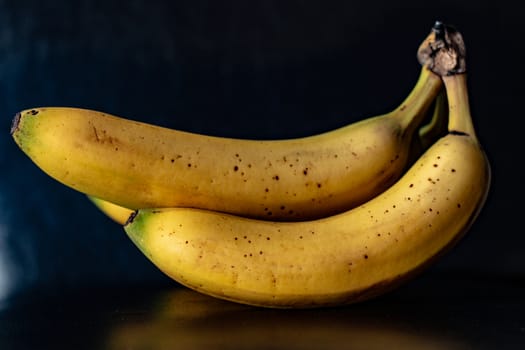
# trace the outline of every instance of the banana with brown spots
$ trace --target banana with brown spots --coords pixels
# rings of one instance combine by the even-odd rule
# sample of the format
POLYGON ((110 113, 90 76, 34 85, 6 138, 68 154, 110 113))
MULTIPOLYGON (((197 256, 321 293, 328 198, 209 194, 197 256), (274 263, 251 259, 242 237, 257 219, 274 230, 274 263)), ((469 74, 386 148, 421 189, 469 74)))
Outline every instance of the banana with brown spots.
POLYGON ((400 177, 410 160, 410 147, 419 126, 442 87, 441 79, 423 64, 416 84, 403 102, 391 112, 313 136, 282 140, 249 140, 209 136, 165 128, 81 108, 54 107, 29 109, 18 113, 13 122, 11 133, 18 146, 43 171, 60 182, 83 193, 127 208, 168 207, 190 207, 207 209, 249 217, 285 221, 313 219, 341 212, 361 204, 385 190, 400 177))
POLYGON ((124 227, 128 235, 142 252, 162 271, 185 286, 209 295, 241 303, 269 307, 291 308, 329 306, 357 302, 387 292, 426 267, 461 238, 476 218, 484 203, 490 186, 490 165, 475 133, 470 113, 465 74, 449 71, 443 77, 448 99, 449 111, 448 134, 437 141, 417 160, 398 182, 381 194, 358 207, 340 214, 312 221, 292 222, 278 222, 252 219, 200 209, 182 208, 147 209, 135 211, 124 227))

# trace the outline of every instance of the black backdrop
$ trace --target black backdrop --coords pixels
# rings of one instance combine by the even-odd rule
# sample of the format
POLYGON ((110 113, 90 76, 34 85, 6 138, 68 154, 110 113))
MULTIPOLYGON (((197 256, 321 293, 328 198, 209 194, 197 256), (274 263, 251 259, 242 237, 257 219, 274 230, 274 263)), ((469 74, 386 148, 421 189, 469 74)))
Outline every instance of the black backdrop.
POLYGON ((486 207, 464 240, 429 271, 517 277, 525 272, 522 219, 520 155, 523 149, 516 134, 522 112, 513 106, 521 86, 518 76, 522 43, 518 38, 524 17, 518 10, 479 1, 282 1, 278 0, 224 1, 162 1, 130 0, 114 1, 0 0, 0 168, 0 298, 28 288, 63 289, 97 285, 173 284, 134 247, 121 228, 99 213, 83 196, 46 176, 18 149, 9 134, 11 119, 18 110, 42 106, 70 106, 83 107, 184 130, 216 135, 253 138, 277 138, 303 136, 327 130, 394 108, 412 87, 420 71, 415 52, 436 19, 455 25, 463 34, 467 47, 471 105, 476 127, 493 165, 493 185, 486 207))

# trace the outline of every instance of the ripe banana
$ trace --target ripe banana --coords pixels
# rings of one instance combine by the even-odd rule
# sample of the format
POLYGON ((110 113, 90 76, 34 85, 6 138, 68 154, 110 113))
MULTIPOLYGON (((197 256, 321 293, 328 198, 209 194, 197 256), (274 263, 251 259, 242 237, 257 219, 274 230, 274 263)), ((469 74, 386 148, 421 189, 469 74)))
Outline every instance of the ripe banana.
MULTIPOLYGON (((247 304, 280 308, 329 306, 361 301, 387 292, 423 269, 456 243, 470 227, 484 204, 490 185, 490 165, 475 133, 470 113, 465 73, 447 69, 438 61, 437 70, 445 69, 444 80, 449 106, 448 134, 440 139, 427 150, 394 185, 378 196, 358 207, 340 214, 316 220, 297 222, 280 222, 251 219, 207 210, 187 208, 169 208, 137 210, 123 227, 137 247, 161 270, 173 279, 190 288, 216 297, 247 304)), ((451 47, 432 47, 434 59, 439 60, 451 47)), ((458 33, 452 33, 456 41, 461 39, 458 33)))
MULTIPOLYGON (((411 148, 409 155, 409 163, 411 163, 420 156, 422 152, 428 148, 433 143, 447 132, 447 126, 448 110, 446 104, 446 97, 443 91, 438 94, 436 98, 434 109, 429 122, 421 127, 418 132, 418 137, 414 139, 411 148)), ((125 223, 134 210, 106 201, 102 199, 91 196, 87 196, 92 203, 102 212, 108 217, 115 222, 122 225, 125 223)))
POLYGON ((133 210, 129 209, 107 201, 91 196, 87 196, 90 201, 102 212, 108 217, 115 222, 119 224, 124 224, 133 212, 133 210))
POLYGON ((392 184, 406 169, 412 136, 442 87, 442 79, 423 65, 416 85, 400 106, 385 115, 369 118, 332 131, 313 136, 283 140, 249 140, 215 137, 185 132, 134 121, 91 110, 61 107, 28 109, 17 114, 13 121, 11 133, 16 143, 39 168, 60 182, 83 193, 129 208, 166 207, 180 206, 201 208, 237 214, 243 216, 287 221, 317 218, 345 210, 358 205, 378 194, 392 184))

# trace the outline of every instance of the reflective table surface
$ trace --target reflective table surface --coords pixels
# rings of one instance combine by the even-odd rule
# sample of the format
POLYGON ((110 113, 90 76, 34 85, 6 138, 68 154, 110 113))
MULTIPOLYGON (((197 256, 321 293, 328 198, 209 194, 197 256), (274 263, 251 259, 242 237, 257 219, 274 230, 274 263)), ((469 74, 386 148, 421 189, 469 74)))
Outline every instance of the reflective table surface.
POLYGON ((494 276, 474 276, 464 273, 452 274, 434 273, 422 276, 391 293, 363 303, 333 308, 301 310, 264 309, 231 303, 206 296, 177 285, 161 286, 148 288, 98 289, 48 293, 37 291, 19 296, 3 304, 0 313, 0 349, 7 349, 223 349, 405 349, 522 349, 525 345, 525 278, 494 276))

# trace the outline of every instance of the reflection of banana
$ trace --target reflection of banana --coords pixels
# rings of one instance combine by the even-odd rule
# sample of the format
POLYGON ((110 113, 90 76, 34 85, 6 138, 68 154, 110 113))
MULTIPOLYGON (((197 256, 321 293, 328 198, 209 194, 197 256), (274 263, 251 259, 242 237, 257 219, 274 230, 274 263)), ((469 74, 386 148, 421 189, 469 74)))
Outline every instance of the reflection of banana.
POLYGON ((486 198, 490 183, 490 166, 476 136, 470 115, 465 73, 444 76, 449 106, 448 134, 432 145, 399 181, 379 196, 350 211, 323 219, 290 223, 256 220, 204 210, 184 208, 138 210, 125 225, 126 232, 148 258, 170 277, 191 288, 213 296, 242 303, 271 307, 311 307, 356 302, 384 293, 422 269, 459 240, 476 218, 486 198))
POLYGON ((163 207, 180 206, 204 208, 247 216, 280 220, 296 220, 323 216, 344 210, 362 203, 390 186, 405 170, 412 136, 438 93, 442 87, 441 79, 423 65, 420 76, 413 90, 399 107, 385 115, 367 119, 336 130, 298 139, 257 141, 214 137, 183 132, 128 120, 89 110, 70 108, 40 108, 22 111, 13 120, 12 135, 19 146, 43 171, 64 184, 89 195, 129 208, 163 207))
POLYGON ((365 308, 341 308, 287 313, 259 309, 221 301, 186 289, 174 288, 164 294, 149 296, 150 303, 156 303, 154 310, 149 303, 138 312, 134 303, 132 317, 122 317, 123 320, 108 328, 107 337, 100 348, 109 349, 251 349, 344 349, 348 348, 362 350, 396 349, 411 350, 462 350, 472 348, 472 344, 434 323, 430 326, 420 319, 415 328, 410 322, 410 312, 415 308, 404 305, 403 312, 390 314, 386 318, 383 304, 369 305, 365 308))

